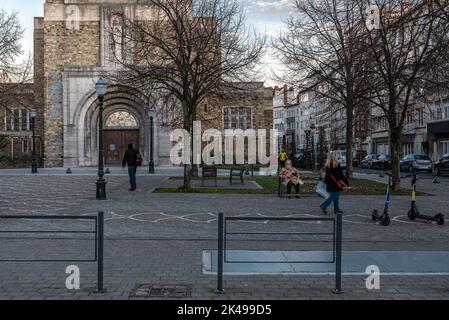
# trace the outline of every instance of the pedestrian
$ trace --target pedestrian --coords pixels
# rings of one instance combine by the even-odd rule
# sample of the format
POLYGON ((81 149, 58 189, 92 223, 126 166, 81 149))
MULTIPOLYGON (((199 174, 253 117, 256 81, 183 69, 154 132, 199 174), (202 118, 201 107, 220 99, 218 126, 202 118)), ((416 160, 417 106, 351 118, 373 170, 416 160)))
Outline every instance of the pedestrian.
POLYGON ((291 160, 287 160, 284 168, 281 169, 280 175, 282 182, 287 188, 288 198, 291 199, 292 188, 294 187, 296 192, 296 198, 299 199, 300 197, 300 186, 301 182, 299 173, 297 169, 293 167, 292 162, 291 160))
POLYGON ((330 194, 330 196, 320 207, 324 214, 327 214, 327 210, 328 206, 332 203, 334 204, 334 214, 343 213, 339 205, 340 193, 345 187, 349 187, 349 181, 344 175, 339 163, 337 157, 335 153, 331 153, 325 164, 325 177, 324 181, 326 185, 327 190, 330 194))
POLYGON ((279 161, 280 167, 281 169, 285 167, 286 162, 288 158, 287 152, 286 154, 284 147, 279 154, 279 161))
POLYGON ((141 165, 142 157, 141 159, 140 153, 136 150, 135 149, 133 144, 129 144, 128 149, 125 153, 122 164, 123 169, 127 164, 128 166, 128 171, 130 182, 130 186, 132 187, 128 190, 132 192, 136 190, 136 178, 137 166, 141 165))

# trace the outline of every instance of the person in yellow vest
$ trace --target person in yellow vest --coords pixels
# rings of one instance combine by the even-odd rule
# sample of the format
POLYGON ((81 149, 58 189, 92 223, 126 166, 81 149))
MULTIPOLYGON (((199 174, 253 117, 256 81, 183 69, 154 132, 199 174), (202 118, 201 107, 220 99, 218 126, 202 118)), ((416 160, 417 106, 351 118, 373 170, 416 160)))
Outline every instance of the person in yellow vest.
POLYGON ((286 151, 285 153, 285 149, 282 149, 280 153, 279 154, 279 158, 280 168, 284 168, 287 160, 288 160, 288 157, 286 151))

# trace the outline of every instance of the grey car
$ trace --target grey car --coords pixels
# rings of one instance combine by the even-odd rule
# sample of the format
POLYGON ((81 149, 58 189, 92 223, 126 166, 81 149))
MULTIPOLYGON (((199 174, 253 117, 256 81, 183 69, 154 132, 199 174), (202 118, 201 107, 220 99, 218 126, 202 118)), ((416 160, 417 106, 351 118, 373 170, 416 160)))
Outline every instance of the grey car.
POLYGON ((449 154, 444 154, 435 164, 435 173, 438 175, 445 174, 449 174, 449 154))
POLYGON ((434 172, 433 171, 433 165, 432 161, 427 155, 423 155, 409 154, 404 157, 400 162, 400 168, 403 172, 404 171, 412 172, 413 170, 418 171, 426 171, 430 173, 434 172))
POLYGON ((379 156, 378 154, 369 154, 371 155, 367 155, 362 161, 361 166, 363 168, 367 168, 372 169, 372 166, 373 162, 377 160, 379 156))

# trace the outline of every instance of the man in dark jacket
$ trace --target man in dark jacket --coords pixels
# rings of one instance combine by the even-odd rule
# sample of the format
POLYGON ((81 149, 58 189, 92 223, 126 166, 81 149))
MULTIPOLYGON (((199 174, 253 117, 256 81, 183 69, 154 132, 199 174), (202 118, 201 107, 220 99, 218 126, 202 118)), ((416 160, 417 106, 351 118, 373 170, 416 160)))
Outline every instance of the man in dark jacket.
POLYGON ((128 149, 125 153, 122 164, 122 166, 124 169, 127 163, 128 167, 128 174, 129 172, 130 183, 131 187, 129 191, 135 191, 136 189, 136 180, 137 164, 137 160, 139 155, 138 151, 135 150, 133 144, 129 144, 128 149))

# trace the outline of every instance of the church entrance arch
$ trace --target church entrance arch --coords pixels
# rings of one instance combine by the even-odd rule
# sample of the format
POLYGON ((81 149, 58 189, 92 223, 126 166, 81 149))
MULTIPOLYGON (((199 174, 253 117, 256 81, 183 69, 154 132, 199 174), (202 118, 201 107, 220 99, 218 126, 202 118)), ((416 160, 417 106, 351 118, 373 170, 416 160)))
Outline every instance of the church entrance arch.
POLYGON ((120 164, 124 154, 127 149, 128 144, 133 144, 138 149, 140 145, 140 131, 139 124, 135 116, 127 111, 119 110, 109 114, 105 121, 104 136, 104 147, 105 163, 109 165, 114 164, 120 164))

